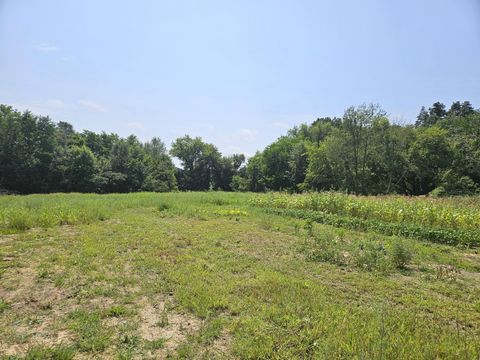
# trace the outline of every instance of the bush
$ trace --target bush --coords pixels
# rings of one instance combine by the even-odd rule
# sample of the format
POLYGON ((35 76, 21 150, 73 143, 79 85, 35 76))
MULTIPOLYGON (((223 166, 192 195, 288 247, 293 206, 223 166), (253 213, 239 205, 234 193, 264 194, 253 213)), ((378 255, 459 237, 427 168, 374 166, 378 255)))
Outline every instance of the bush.
POLYGON ((157 208, 160 212, 168 210, 170 207, 170 205, 166 203, 160 203, 157 208))
POLYGON ((443 172, 440 178, 440 185, 431 192, 429 195, 439 197, 446 196, 473 195, 478 192, 478 188, 474 181, 470 177, 466 176, 460 176, 456 174, 450 170, 443 172))
POLYGON ((412 254, 409 248, 408 249, 402 241, 396 241, 393 245, 391 251, 391 261, 394 267, 398 269, 405 269, 406 267, 410 262, 412 258, 412 254))
POLYGON ((447 193, 444 187, 443 186, 439 186, 437 187, 429 193, 430 196, 435 197, 442 197, 447 196, 447 193))
POLYGON ((364 243, 360 245, 359 250, 355 255, 355 262, 358 267, 368 271, 379 271, 383 272, 387 271, 389 267, 388 262, 386 256, 386 251, 383 244, 364 243))
POLYGON ((234 175, 232 178, 232 182, 231 182, 230 186, 233 191, 240 192, 244 192, 248 191, 249 184, 247 179, 238 175, 234 175))

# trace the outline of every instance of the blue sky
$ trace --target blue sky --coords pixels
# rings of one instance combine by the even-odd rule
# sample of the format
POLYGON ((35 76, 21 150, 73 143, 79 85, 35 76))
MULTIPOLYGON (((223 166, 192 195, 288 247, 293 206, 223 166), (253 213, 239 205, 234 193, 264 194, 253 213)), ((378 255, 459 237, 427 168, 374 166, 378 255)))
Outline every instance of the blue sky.
POLYGON ((476 0, 343 0, 331 1, 289 0, 116 1, 98 0, 57 1, 0 0, 0 102, 50 116, 55 121, 69 121, 79 130, 116 132, 123 136, 133 133, 143 141, 158 135, 169 145, 177 137, 186 134, 197 135, 215 144, 225 153, 243 152, 251 155, 271 142, 292 126, 324 116, 341 116, 346 107, 367 102, 379 103, 396 121, 412 122, 422 105, 429 105, 438 100, 449 104, 455 100, 470 100, 476 107, 480 107, 480 1, 476 0))

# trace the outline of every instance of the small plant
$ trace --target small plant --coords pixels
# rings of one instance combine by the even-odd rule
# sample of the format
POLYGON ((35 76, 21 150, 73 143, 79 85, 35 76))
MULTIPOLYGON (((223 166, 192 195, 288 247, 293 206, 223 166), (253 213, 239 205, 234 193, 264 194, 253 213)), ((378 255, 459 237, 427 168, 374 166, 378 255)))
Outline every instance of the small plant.
POLYGON ((215 215, 226 216, 230 217, 247 216, 248 214, 246 211, 238 209, 227 209, 223 210, 218 210, 214 212, 215 215))
POLYGON ((168 210, 170 207, 170 205, 166 203, 161 203, 157 206, 157 210, 160 212, 162 212, 168 210))
POLYGON ((208 203, 210 203, 214 205, 221 206, 230 204, 231 203, 227 200, 219 198, 214 198, 206 201, 208 203))
POLYGON ((307 248, 307 257, 309 260, 326 262, 342 266, 346 265, 347 258, 335 238, 333 234, 326 232, 328 233, 316 234, 314 237, 314 242, 310 249, 307 248))
POLYGON ((0 298, 0 314, 2 314, 5 310, 9 308, 9 304, 2 298, 0 298))
POLYGON ((364 243, 359 246, 358 252, 356 254, 355 259, 357 266, 365 270, 370 271, 378 271, 382 272, 387 270, 388 266, 386 256, 386 252, 385 248, 382 244, 364 243))
POLYGON ((126 314, 127 314, 128 310, 123 306, 119 305, 118 306, 114 306, 108 309, 106 313, 106 316, 111 317, 120 317, 126 314))
POLYGON ((120 336, 119 341, 119 345, 124 348, 127 349, 132 349, 138 346, 138 345, 140 341, 139 337, 135 335, 125 334, 124 334, 120 336))
POLYGON ((313 221, 311 219, 307 219, 306 224, 305 222, 304 228, 307 232, 307 235, 311 237, 313 236, 313 221))
POLYGON ((76 310, 69 315, 71 321, 70 325, 70 329, 74 331, 77 335, 76 347, 81 351, 92 352, 103 351, 108 345, 110 338, 110 332, 102 326, 101 319, 98 313, 84 310, 76 310))
POLYGON ((25 360, 68 360, 73 359, 74 355, 74 350, 71 348, 62 346, 49 348, 49 347, 36 346, 29 349, 25 357, 25 360))
POLYGON ((161 314, 160 319, 157 323, 157 327, 158 326, 162 328, 168 326, 168 320, 167 313, 164 309, 161 314))
POLYGON ((391 251, 391 261, 393 266, 397 269, 405 269, 410 262, 412 258, 412 253, 410 249, 405 246, 404 242, 400 241, 396 241, 393 245, 391 251))
POLYGON ((12 229, 20 231, 23 231, 28 229, 31 228, 31 225, 29 216, 27 212, 23 211, 19 211, 11 214, 10 215, 8 221, 8 226, 12 229))
POLYGON ((162 338, 157 339, 153 340, 148 341, 148 340, 146 341, 145 348, 149 350, 156 350, 161 349, 165 347, 166 339, 162 338))

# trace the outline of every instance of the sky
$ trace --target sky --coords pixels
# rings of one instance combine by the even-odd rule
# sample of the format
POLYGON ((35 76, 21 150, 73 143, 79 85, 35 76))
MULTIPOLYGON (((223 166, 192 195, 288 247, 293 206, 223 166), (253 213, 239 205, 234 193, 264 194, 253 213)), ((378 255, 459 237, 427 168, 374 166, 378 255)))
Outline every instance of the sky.
POLYGON ((395 122, 412 123, 421 108, 439 100, 449 105, 456 100, 468 100, 480 108, 480 0, 329 0, 150 0, 125 1, 117 0, 0 0, 0 102, 51 117, 53 121, 68 121, 78 130, 115 132, 124 137, 134 133, 142 142, 158 135, 168 146, 178 137, 189 134, 215 144, 224 155, 241 152, 251 156, 297 124, 309 123, 322 116, 341 116, 347 107, 371 102, 380 104, 395 122))

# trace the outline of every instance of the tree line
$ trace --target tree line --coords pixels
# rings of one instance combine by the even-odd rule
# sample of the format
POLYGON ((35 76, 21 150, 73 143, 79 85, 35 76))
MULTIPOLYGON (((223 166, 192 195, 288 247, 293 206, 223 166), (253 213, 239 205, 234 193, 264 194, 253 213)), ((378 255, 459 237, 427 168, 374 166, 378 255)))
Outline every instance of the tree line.
POLYGON ((247 161, 243 153, 224 157, 215 145, 204 142, 200 137, 183 136, 175 140, 168 152, 164 143, 158 138, 142 143, 133 135, 123 139, 116 134, 96 133, 90 131, 76 132, 71 124, 64 122, 53 123, 49 117, 35 115, 28 111, 20 112, 7 105, 0 105, 0 190, 18 193, 75 192, 96 192, 100 193, 150 191, 162 192, 178 190, 193 191, 215 190, 232 191, 287 191, 291 192, 332 190, 358 194, 456 195, 477 193, 480 187, 480 110, 475 110, 469 101, 453 103, 448 110, 444 104, 437 102, 427 109, 423 106, 414 125, 403 125, 392 123, 383 109, 372 104, 348 108, 342 117, 326 117, 295 127, 247 161), (179 159, 182 167, 175 167, 172 157, 179 159))

